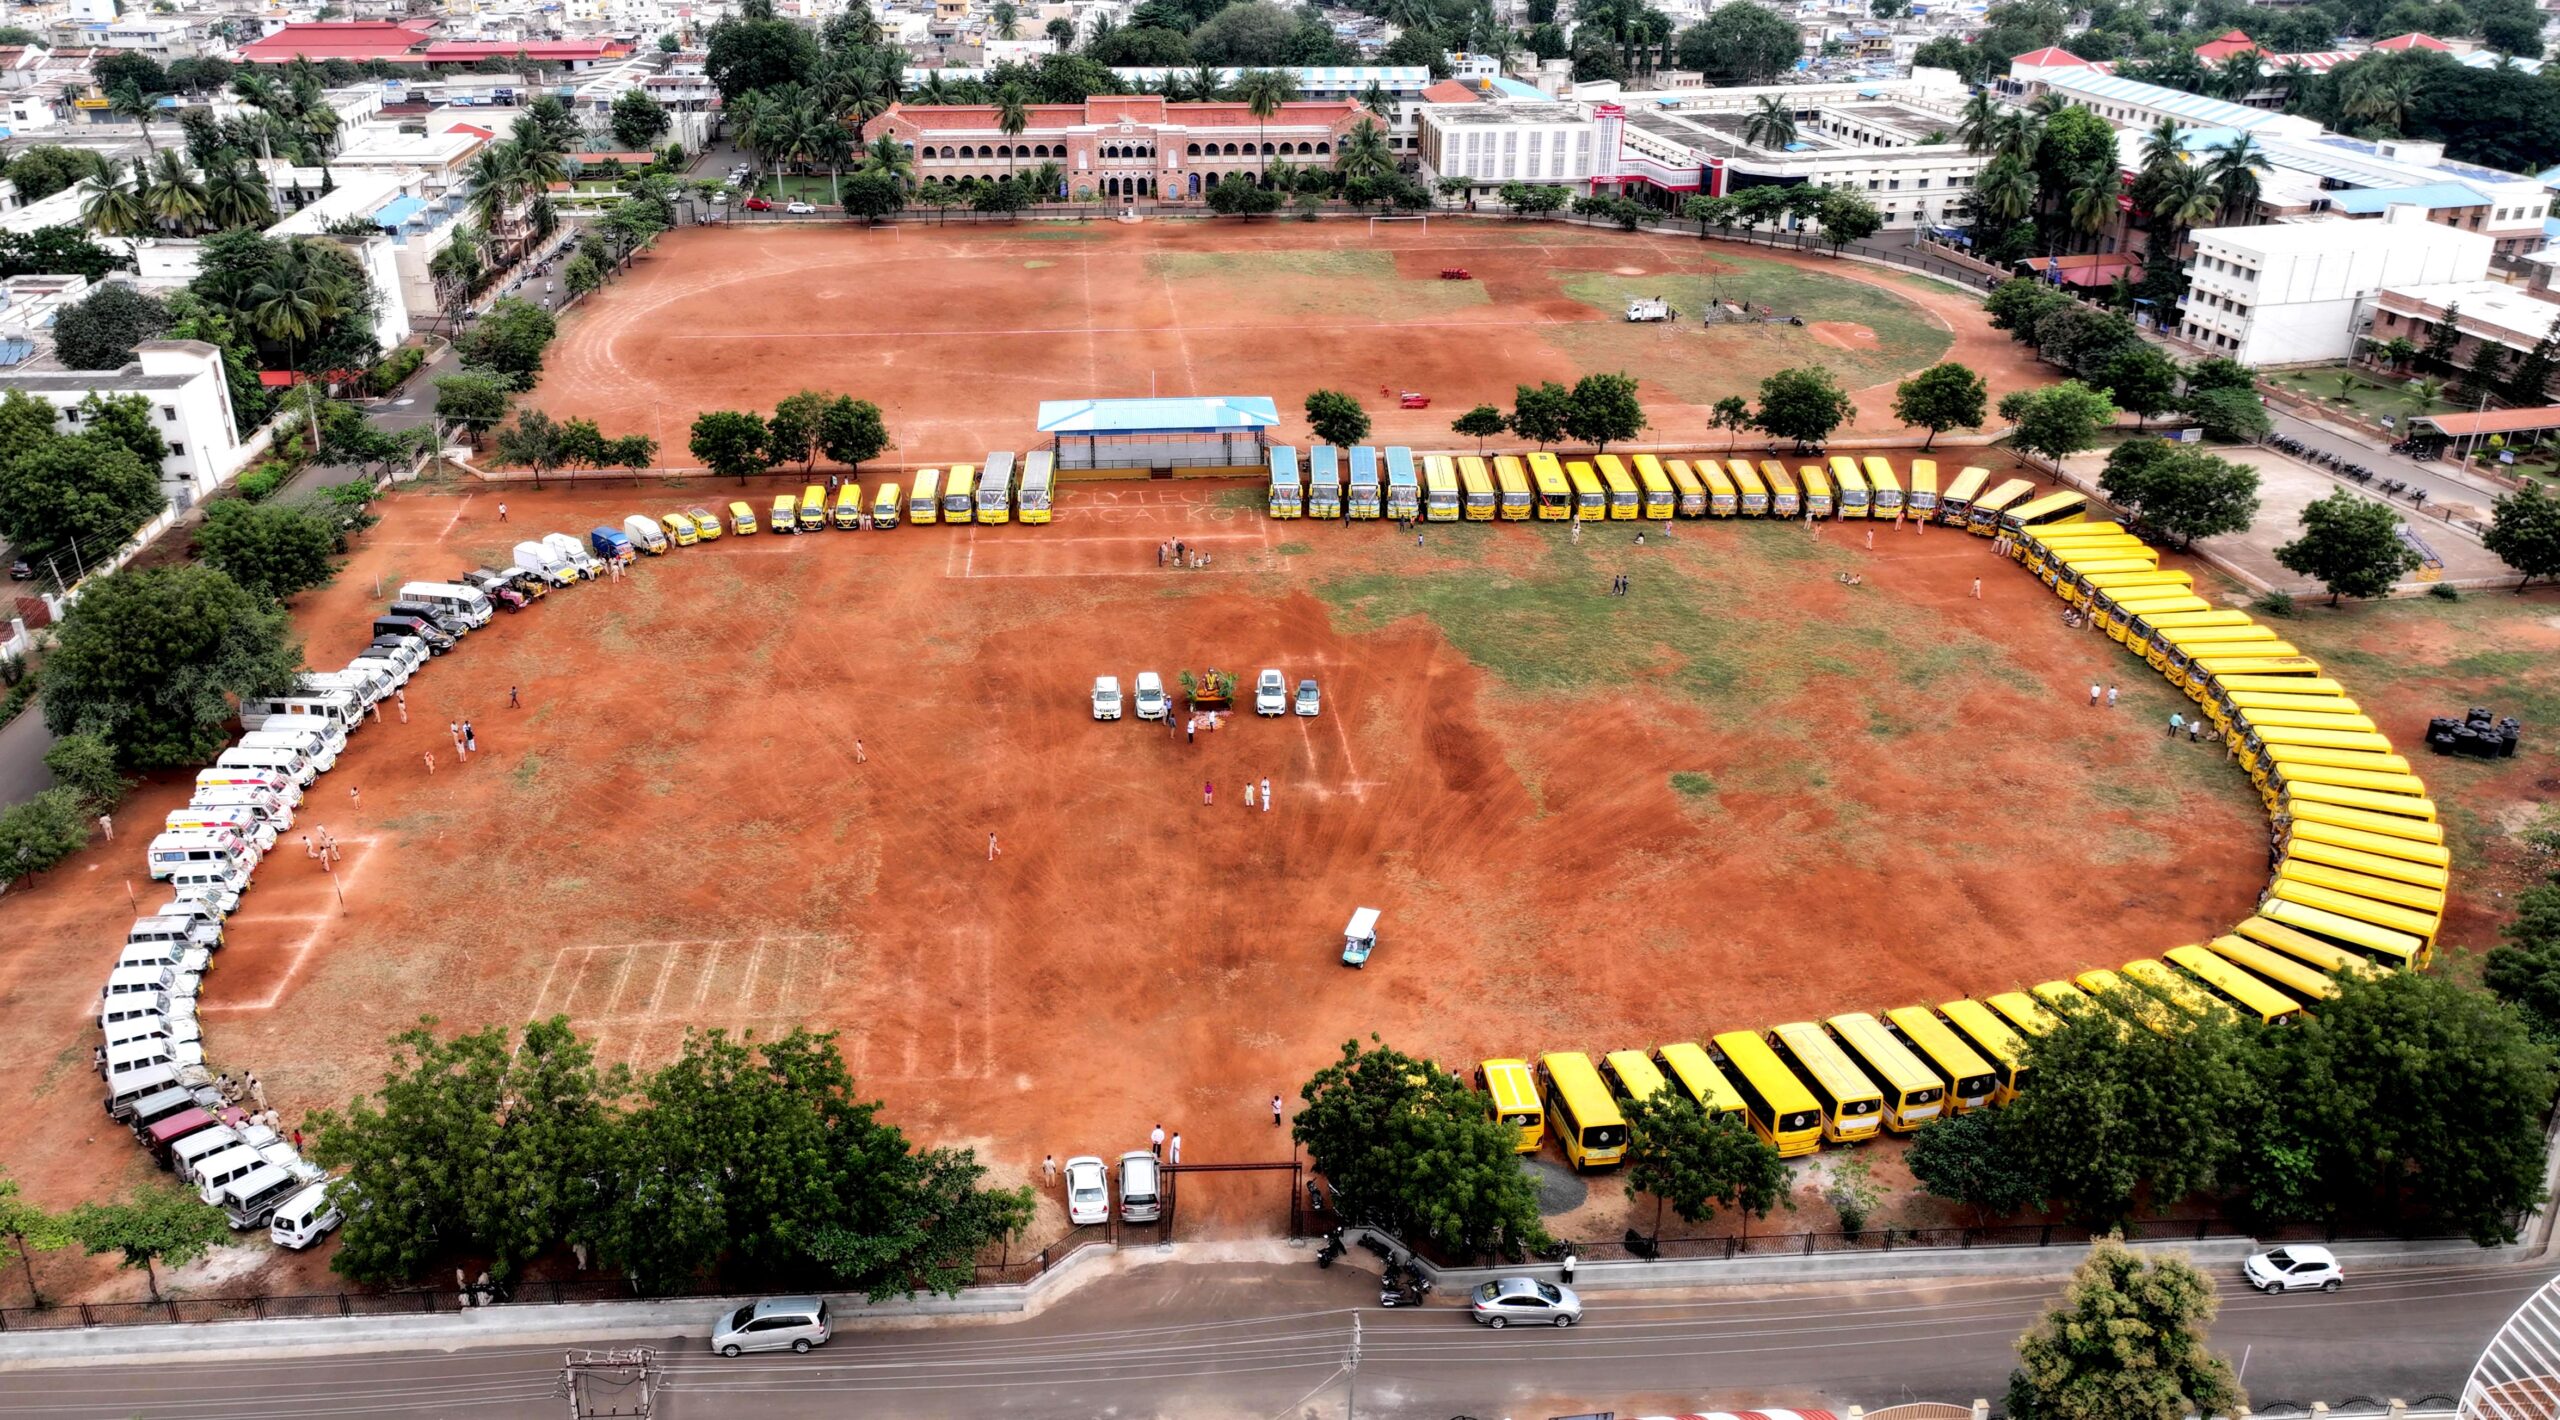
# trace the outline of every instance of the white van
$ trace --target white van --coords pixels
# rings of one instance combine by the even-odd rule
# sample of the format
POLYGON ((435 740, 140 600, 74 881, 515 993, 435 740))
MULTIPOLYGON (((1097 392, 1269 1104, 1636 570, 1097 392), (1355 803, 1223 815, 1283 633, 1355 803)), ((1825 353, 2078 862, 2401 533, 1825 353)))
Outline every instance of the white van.
POLYGON ((277 795, 254 789, 218 788, 197 790, 184 810, 224 817, 234 823, 250 822, 271 830, 279 837, 291 827, 294 817, 292 809, 277 795))
POLYGON ((301 785, 286 776, 249 769, 217 765, 199 771, 195 780, 195 791, 200 795, 209 790, 252 790, 269 794, 288 807, 300 805, 303 797, 301 785))
POLYGON ((486 595, 477 588, 458 583, 432 582, 410 582, 402 585, 395 596, 398 601, 421 602, 444 609, 473 629, 485 626, 494 614, 494 608, 486 595))
POLYGON ((343 690, 331 690, 302 695, 252 698, 243 701, 238 714, 244 729, 285 728, 281 725, 271 726, 266 722, 276 718, 316 717, 333 719, 343 728, 351 728, 362 718, 353 695, 343 690))
POLYGON ((216 864, 248 864, 254 862, 255 852, 237 833, 218 829, 198 829, 162 833, 153 839, 147 849, 150 877, 164 882, 182 867, 216 864))
POLYGON ((156 942, 129 943, 120 950, 116 963, 116 968, 137 967, 166 967, 183 974, 201 976, 208 966, 211 953, 207 948, 190 943, 156 942))
POLYGON ((358 656, 359 660, 390 661, 401 669, 397 680, 404 682, 427 662, 433 652, 422 638, 410 635, 377 636, 358 656))
POLYGON ((186 920, 192 928, 200 933, 210 933, 212 939, 207 945, 220 946, 222 915, 219 910, 195 899, 182 898, 172 895, 154 907, 147 915, 155 917, 177 917, 186 920))
POLYGON ((1135 678, 1136 716, 1143 721, 1162 721, 1169 713, 1169 705, 1160 676, 1154 671, 1138 672, 1135 678))
POLYGON ((158 1064, 123 1073, 112 1073, 107 1076, 103 1105, 107 1113, 119 1119, 130 1119, 141 1102, 161 1092, 181 1087, 177 1069, 170 1064, 158 1064))
POLYGON ((185 865, 170 874, 167 880, 170 890, 180 896, 206 904, 226 917, 236 911, 251 882, 249 865, 234 861, 185 865))
POLYGON ((195 1166, 204 1161, 216 1157, 240 1145, 241 1139, 238 1133, 228 1126, 217 1125, 181 1139, 171 1147, 171 1169, 180 1180, 190 1183, 195 1182, 195 1166))
POLYGON ((105 1047, 105 1073, 110 1076, 126 1075, 152 1066, 175 1065, 167 1039, 160 1036, 146 1036, 112 1043, 105 1047))
POLYGON ((236 806, 216 808, 197 805, 190 805, 169 811, 164 822, 164 830, 170 832, 219 829, 236 833, 263 854, 273 847, 277 834, 274 824, 260 819, 251 809, 236 806))
POLYGON ((1095 720, 1120 720, 1123 713, 1121 688, 1116 676, 1105 675, 1096 677, 1092 692, 1092 710, 1095 720))
POLYGON ((570 586, 582 579, 582 573, 559 552, 540 540, 518 543, 513 552, 515 565, 556 586, 570 586))
POLYGON ((149 915, 136 919, 128 934, 127 945, 165 945, 175 948, 196 947, 209 952, 221 945, 222 933, 218 922, 202 916, 172 913, 149 915))
POLYGON ((298 1251, 314 1244, 343 1221, 343 1213, 331 1200, 326 1183, 312 1183, 303 1187, 275 1207, 270 1223, 270 1239, 277 1246, 298 1251))
POLYGON ((602 575, 601 565, 580 540, 563 533, 547 534, 542 540, 542 545, 565 562, 567 566, 586 579, 592 580, 602 575))
POLYGON ((272 1170, 282 1177, 289 1177, 273 1166, 254 1148, 244 1142, 200 1161, 195 1171, 199 1197, 209 1206, 221 1206, 222 1195, 228 1186, 261 1170, 272 1170))
POLYGON ((196 1025, 195 1000, 176 1000, 154 988, 140 993, 109 991, 102 994, 99 1021, 102 1029, 144 1017, 158 1018, 168 1024, 174 1037, 180 1032, 182 1024, 190 1029, 196 1025))
POLYGON ((235 743, 235 748, 291 750, 301 753, 309 760, 316 772, 326 772, 333 768, 344 745, 342 736, 335 744, 327 733, 317 728, 273 728, 273 721, 269 728, 246 732, 235 743))
POLYGON ((300 677, 300 686, 307 694, 341 690, 353 696, 360 711, 367 710, 390 695, 404 678, 388 663, 367 663, 359 658, 343 670, 332 672, 307 672, 300 677))
POLYGON ((622 526, 625 535, 639 548, 653 555, 664 555, 669 549, 669 541, 664 530, 655 519, 643 514, 634 514, 627 517, 622 526))
POLYGON ((243 747, 235 745, 217 756, 216 766, 265 770, 280 774, 306 789, 320 772, 309 755, 295 750, 271 747, 243 747))

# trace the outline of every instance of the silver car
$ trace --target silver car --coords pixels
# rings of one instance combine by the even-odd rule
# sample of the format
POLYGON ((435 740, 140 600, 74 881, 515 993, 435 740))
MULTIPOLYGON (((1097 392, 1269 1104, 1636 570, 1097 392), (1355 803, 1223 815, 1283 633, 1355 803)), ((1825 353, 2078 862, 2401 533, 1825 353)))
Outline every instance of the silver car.
POLYGON ((765 1299, 739 1308, 719 1318, 710 1337, 711 1350, 722 1356, 735 1358, 745 1352, 787 1349, 803 1354, 831 1338, 830 1314, 824 1299, 812 1296, 765 1299))
POLYGON ((1524 1276, 1492 1280, 1478 1285, 1471 1297, 1470 1317, 1476 1322, 1499 1330, 1513 1323, 1570 1327, 1582 1318, 1582 1305, 1576 1293, 1569 1288, 1524 1276))

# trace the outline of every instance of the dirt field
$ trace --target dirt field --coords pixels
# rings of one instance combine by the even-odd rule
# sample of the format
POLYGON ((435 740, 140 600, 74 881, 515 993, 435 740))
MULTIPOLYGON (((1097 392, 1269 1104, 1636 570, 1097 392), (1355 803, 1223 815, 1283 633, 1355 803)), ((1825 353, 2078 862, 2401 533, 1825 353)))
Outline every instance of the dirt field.
POLYGON ((1955 358, 1983 373, 1997 395, 2043 380, 2022 348, 1986 325, 1976 297, 1935 282, 1825 258, 1672 237, 1435 216, 1427 228, 1405 225, 1172 222, 1138 224, 681 230, 566 320, 534 399, 554 415, 593 417, 610 434, 651 433, 668 464, 686 466, 689 422, 707 408, 765 409, 798 387, 857 394, 881 404, 903 460, 927 464, 1028 444, 1040 399, 1169 395, 1272 395, 1284 416, 1280 438, 1303 441, 1302 400, 1319 386, 1348 391, 1370 407, 1378 441, 1445 445, 1451 419, 1480 400, 1509 408, 1515 385, 1618 369, 1638 374, 1656 438, 1697 437, 1718 397, 1755 394, 1761 378, 1788 365, 1824 364, 1858 397, 1857 433, 1892 434, 1891 386, 1916 368, 1955 358), (1807 324, 1700 326, 1694 317, 1713 300, 1746 302, 1807 324), (1667 297, 1684 318, 1671 325, 1628 325, 1621 314, 1635 295, 1667 297), (1429 394, 1429 411, 1400 411, 1381 390, 1429 394), (1470 270, 1468 282, 1438 279, 1452 265, 1470 270))
MULTIPOLYGON (((1267 1109, 1347 1039, 1370 1033, 1452 1063, 1560 1048, 1603 1050, 2002 988, 2202 937, 2245 913, 2264 877, 2255 796, 2218 754, 2160 737, 2171 694, 2101 640, 2060 627, 2050 595, 1964 536, 1737 523, 1594 527, 1576 541, 1559 525, 1432 526, 1420 548, 1388 526, 1270 523, 1243 485, 1136 483, 1071 488, 1054 525, 721 540, 502 618, 412 683, 407 715, 361 732, 295 827, 328 826, 348 848, 344 907, 289 843, 262 874, 207 984, 207 1037, 218 1060, 254 1063, 289 1119, 375 1083, 387 1034, 428 1013, 458 1026, 568 1012, 614 1060, 661 1060, 689 1026, 837 1029, 863 1085, 922 1139, 973 1144, 1018 1178, 1045 1153, 1118 1152, 1162 1121, 1194 1160, 1286 1158, 1267 1109), (1089 718, 1092 675, 1212 666, 1319 678, 1320 719, 1237 717, 1193 745, 1154 725, 1089 718), (1359 905, 1383 909, 1383 947, 1366 972, 1337 964, 1341 923, 1359 905), (1213 551, 1213 571, 1158 571, 1156 546, 1172 537, 1213 551), (483 752, 456 764, 444 726, 471 720, 483 752), (2088 709, 2091 678, 2124 676, 2124 706, 2088 709), (1246 812, 1243 784, 1269 776, 1278 807, 1246 812)), ((18 1122, 7 1163, 40 1200, 63 1204, 149 1167, 96 1112, 87 1061, 96 977, 127 917, 141 831, 185 795, 174 776, 129 803, 118 839, 0 904, 0 1111, 18 1122)), ((296 608, 316 662, 350 653, 376 587, 494 559, 517 537, 717 494, 588 490, 494 495, 402 494, 337 583, 296 608)), ((1283 1216, 1276 1185, 1220 1179, 1186 1197, 1196 1225, 1262 1229, 1283 1216)))

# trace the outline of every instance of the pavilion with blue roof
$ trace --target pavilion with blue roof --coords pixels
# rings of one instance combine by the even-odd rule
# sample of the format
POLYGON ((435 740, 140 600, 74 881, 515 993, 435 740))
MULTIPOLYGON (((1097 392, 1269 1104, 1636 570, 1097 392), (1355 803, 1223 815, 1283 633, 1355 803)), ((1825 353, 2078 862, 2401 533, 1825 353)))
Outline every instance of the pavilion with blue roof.
POLYGON ((1048 437, 1058 470, 1145 469, 1162 476, 1184 468, 1261 468, 1266 465, 1269 433, 1280 422, 1274 399, 1260 396, 1222 396, 1042 401, 1038 411, 1038 432, 1048 437))

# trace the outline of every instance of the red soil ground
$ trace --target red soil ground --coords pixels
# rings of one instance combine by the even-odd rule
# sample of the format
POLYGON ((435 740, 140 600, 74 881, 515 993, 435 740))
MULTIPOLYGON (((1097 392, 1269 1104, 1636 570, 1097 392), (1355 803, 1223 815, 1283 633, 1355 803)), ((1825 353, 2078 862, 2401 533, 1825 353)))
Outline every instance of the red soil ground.
MULTIPOLYGON (((2261 818, 2238 770, 2157 732, 2172 698, 2101 638, 2063 630, 2052 598, 1969 536, 1754 524, 1594 527, 1576 543, 1557 524, 1434 527, 1422 549, 1385 527, 1269 523, 1242 486, 1154 483, 1069 488, 1055 524, 721 540, 501 618, 411 684, 407 717, 363 729, 303 814, 348 845, 344 904, 290 845, 264 870, 207 983, 206 1032, 217 1062, 254 1064, 290 1120, 377 1083, 387 1035, 429 1013, 458 1028, 566 1011, 614 1062, 663 1060, 689 1027, 836 1029, 864 1088, 922 1140, 974 1144, 1009 1178, 1035 1175, 1039 1156, 1140 1147, 1152 1123, 1183 1132, 1189 1160, 1287 1158, 1267 1109, 1352 1037, 1381 1036, 1450 1063, 1569 1047, 1598 1051, 2002 988, 2204 937, 2246 913, 2263 878, 2261 818), (1191 746, 1159 726, 1089 718, 1092 676, 1207 666, 1321 678, 1321 719, 1238 717, 1191 746), (1342 920, 1361 904, 1384 910, 1384 945, 1366 972, 1336 962, 1342 920), (1156 546, 1173 537, 1214 551, 1214 571, 1158 571, 1156 546), (483 752, 455 763, 444 728, 472 720, 483 752), (2089 682, 2123 677, 2125 706, 2087 709, 2089 682), (1242 786, 1269 776, 1278 808, 1247 813, 1242 786)), ((97 1113, 88 1061, 97 980, 128 917, 145 827, 185 797, 183 776, 162 776, 127 804, 118 837, 0 904, 0 1116, 13 1120, 7 1164, 40 1202, 62 1205, 148 1174, 139 1151, 97 1113)), ((351 654, 380 586, 498 559, 516 537, 722 497, 705 488, 530 492, 435 494, 394 496, 341 577, 295 609, 316 664, 351 654)), ((1266 1229, 1285 1215, 1277 1184, 1219 1181, 1200 1225, 1266 1229)))
POLYGON ((1428 227, 1229 223, 761 228, 679 231, 566 320, 534 400, 555 415, 592 417, 610 434, 651 433, 666 464, 686 467, 689 422, 707 408, 765 409, 795 388, 852 392, 882 405, 904 460, 925 465, 1027 444, 1040 399, 1177 395, 1272 395, 1284 417, 1279 438, 1305 441, 1299 412, 1313 388, 1341 388, 1369 404, 1379 442, 1446 445, 1450 419, 1479 401, 1509 407, 1515 385, 1620 368, 1638 374, 1655 431, 1696 438, 1716 397, 1753 394, 1763 376, 1787 364, 1838 365, 1858 404, 1854 433, 1893 435, 1892 386, 1909 368, 1874 366, 1875 335, 1857 324, 1771 327, 1628 326, 1616 311, 1567 295, 1566 282, 1597 272, 1629 278, 1606 289, 1651 294, 1648 276, 1689 291, 1740 264, 1780 263, 1888 294, 1952 343, 1910 361, 1957 360, 1985 375, 1994 396, 2044 381, 2027 352, 1985 324, 1976 295, 1850 262, 1685 238, 1436 217, 1428 227), (1429 411, 1400 411, 1380 390, 1426 392, 1429 411), (1473 281, 1440 282, 1447 266, 1466 266, 1473 281))

